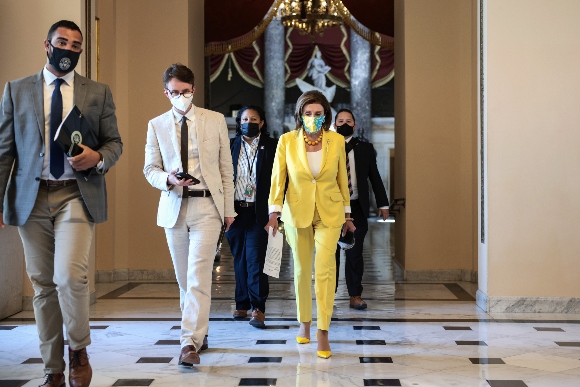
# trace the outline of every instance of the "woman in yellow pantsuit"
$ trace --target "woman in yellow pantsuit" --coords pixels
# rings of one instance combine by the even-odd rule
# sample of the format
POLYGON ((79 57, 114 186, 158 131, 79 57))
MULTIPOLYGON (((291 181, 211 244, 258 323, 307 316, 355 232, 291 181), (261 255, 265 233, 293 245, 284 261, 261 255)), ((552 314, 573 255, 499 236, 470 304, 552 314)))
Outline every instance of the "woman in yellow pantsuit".
POLYGON ((286 238, 293 252, 294 260, 294 277, 297 306, 297 316, 301 326, 296 339, 301 345, 310 342, 310 326, 312 319, 312 301, 311 286, 313 253, 316 248, 315 265, 315 287, 317 310, 317 321, 318 357, 329 358, 331 353, 328 337, 328 331, 333 311, 336 269, 335 250, 340 234, 355 228, 350 217, 350 197, 347 173, 344 137, 329 130, 332 120, 331 107, 324 95, 317 91, 307 91, 298 99, 295 112, 296 130, 282 135, 279 140, 273 168, 269 201, 269 221, 265 228, 277 230, 279 213, 285 225, 286 238))

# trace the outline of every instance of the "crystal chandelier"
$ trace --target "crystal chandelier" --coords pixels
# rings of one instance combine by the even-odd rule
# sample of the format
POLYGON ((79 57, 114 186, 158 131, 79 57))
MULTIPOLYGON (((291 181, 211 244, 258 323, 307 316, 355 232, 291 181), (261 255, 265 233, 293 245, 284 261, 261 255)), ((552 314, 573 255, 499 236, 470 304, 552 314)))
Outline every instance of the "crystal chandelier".
POLYGON ((317 33, 321 36, 324 29, 342 24, 342 19, 340 15, 338 7, 343 5, 340 0, 283 0, 279 8, 281 20, 284 26, 296 28, 303 34, 309 34, 313 35, 317 33))

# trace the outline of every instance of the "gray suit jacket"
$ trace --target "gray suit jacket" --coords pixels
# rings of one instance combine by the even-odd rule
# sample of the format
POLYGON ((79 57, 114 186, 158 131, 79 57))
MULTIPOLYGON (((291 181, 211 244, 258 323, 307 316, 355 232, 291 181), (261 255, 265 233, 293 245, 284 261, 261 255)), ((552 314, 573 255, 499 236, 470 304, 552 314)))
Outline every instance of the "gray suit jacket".
MULTIPOLYGON (((23 225, 27 221, 36 199, 43 164, 45 128, 43 94, 43 71, 37 74, 7 83, 0 104, 0 202, 2 206, 4 223, 17 226, 23 225)), ((114 105, 109 87, 81 76, 75 73, 74 90, 74 102, 79 108, 95 133, 100 145, 98 151, 102 154, 105 164, 105 170, 101 175, 94 169, 86 179, 84 173, 75 171, 75 175, 86 206, 95 223, 107 221, 107 200, 104 173, 116 163, 122 152, 122 143, 118 131, 114 105)))
MULTIPOLYGON (((199 144, 199 157, 202 175, 211 193, 211 197, 223 221, 225 217, 235 217, 233 168, 226 122, 222 114, 195 106, 195 111, 197 130, 197 140, 199 144)), ((144 174, 150 184, 162 191, 158 207, 157 226, 171 228, 175 226, 181 206, 183 186, 167 186, 167 177, 171 171, 178 168, 183 171, 181 160, 180 145, 177 140, 176 128, 173 114, 171 110, 151 120, 148 125, 147 140, 145 150, 145 159, 144 174)))

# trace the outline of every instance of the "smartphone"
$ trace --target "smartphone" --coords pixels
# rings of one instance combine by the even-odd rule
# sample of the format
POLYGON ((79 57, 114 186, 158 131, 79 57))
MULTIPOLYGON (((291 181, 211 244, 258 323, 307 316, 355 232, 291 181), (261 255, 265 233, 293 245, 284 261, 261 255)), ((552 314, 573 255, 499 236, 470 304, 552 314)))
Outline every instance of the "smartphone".
POLYGON ((192 180, 194 184, 199 184, 200 182, 198 179, 185 172, 182 171, 175 174, 176 177, 181 180, 192 180))

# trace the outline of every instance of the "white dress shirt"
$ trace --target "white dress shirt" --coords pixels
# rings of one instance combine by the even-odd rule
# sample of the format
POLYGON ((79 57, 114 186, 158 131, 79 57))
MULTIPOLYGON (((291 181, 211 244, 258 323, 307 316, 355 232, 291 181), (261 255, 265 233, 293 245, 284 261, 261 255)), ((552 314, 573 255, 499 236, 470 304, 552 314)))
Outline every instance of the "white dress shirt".
POLYGON ((241 137, 241 149, 238 158, 236 180, 235 185, 234 200, 238 201, 255 202, 256 178, 257 158, 260 135, 254 139, 250 145, 241 137), (248 185, 253 186, 253 190, 252 197, 246 197, 244 194, 248 185))
MULTIPOLYGON (((47 180, 57 180, 50 173, 50 122, 52 95, 56 86, 54 82, 57 77, 45 68, 43 70, 43 76, 44 80, 43 89, 44 115, 44 128, 45 132, 44 141, 44 153, 43 166, 41 178, 47 180)), ((61 77, 64 81, 60 87, 62 96, 63 108, 62 117, 66 116, 73 106, 74 102, 74 70, 61 77)), ((76 179, 73 170, 65 155, 64 160, 64 173, 58 180, 63 180, 76 179)))
MULTIPOLYGON (((202 175, 199 157, 199 150, 197 138, 197 127, 195 117, 195 107, 193 104, 189 110, 185 115, 188 128, 189 139, 188 140, 188 160, 187 173, 198 179, 200 183, 189 187, 190 190, 207 190, 208 187, 202 175)), ((173 108, 172 110, 174 117, 178 144, 181 144, 181 121, 183 116, 173 108)))

